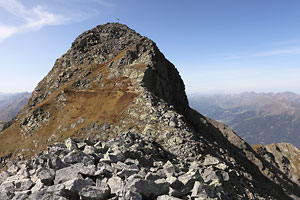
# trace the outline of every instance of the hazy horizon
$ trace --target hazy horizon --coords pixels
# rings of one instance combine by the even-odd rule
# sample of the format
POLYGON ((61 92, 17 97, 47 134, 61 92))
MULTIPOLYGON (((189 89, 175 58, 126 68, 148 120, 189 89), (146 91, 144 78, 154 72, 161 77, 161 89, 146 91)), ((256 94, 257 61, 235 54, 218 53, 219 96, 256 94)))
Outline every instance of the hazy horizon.
MULTIPOLYGON (((213 92, 209 93, 201 92, 188 92, 186 91, 187 96, 197 95, 201 95, 205 96, 207 95, 209 96, 216 95, 239 94, 248 93, 265 94, 276 94, 289 93, 293 93, 299 95, 300 95, 300 92, 288 91, 288 90, 286 91, 250 91, 232 92, 213 92)), ((31 93, 34 91, 30 91, 12 92, 1 92, 0 90, 0 95, 11 95, 25 93, 31 93)))

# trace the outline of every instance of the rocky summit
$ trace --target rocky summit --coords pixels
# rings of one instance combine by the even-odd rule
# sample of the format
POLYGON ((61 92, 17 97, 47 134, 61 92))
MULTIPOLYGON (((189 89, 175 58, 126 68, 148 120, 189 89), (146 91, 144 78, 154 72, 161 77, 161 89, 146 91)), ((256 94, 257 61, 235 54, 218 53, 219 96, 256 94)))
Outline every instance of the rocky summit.
POLYGON ((300 199, 299 183, 294 181, 265 157, 260 155, 250 146, 225 125, 203 116, 189 107, 182 79, 173 64, 166 59, 154 42, 124 25, 117 23, 108 23, 82 33, 72 44, 71 48, 55 62, 54 67, 35 89, 27 104, 0 134, 0 159, 3 169, 0 180, 0 199, 231 199, 300 199))

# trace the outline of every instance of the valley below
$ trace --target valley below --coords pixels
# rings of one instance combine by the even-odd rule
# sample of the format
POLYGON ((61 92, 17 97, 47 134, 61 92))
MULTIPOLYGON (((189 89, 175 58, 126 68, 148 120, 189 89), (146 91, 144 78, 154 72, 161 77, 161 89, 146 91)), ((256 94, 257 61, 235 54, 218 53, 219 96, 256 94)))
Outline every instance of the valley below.
POLYGON ((258 144, 262 144, 264 145, 273 143, 284 142, 291 143, 300 148, 300 95, 291 92, 275 93, 261 93, 248 92, 239 94, 195 95, 190 95, 189 100, 190 106, 206 116, 222 122, 226 124, 236 132, 241 137, 249 143, 253 145, 258 144))

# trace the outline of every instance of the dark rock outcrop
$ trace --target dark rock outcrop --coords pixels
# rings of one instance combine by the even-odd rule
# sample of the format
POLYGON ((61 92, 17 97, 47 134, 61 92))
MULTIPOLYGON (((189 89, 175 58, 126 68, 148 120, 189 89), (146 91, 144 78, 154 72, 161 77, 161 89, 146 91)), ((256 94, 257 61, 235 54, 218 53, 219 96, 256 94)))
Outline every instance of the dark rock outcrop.
POLYGON ((253 145, 253 149, 260 155, 283 172, 292 180, 298 184, 300 185, 300 150, 293 145, 288 143, 273 143, 275 144, 263 145, 253 145))

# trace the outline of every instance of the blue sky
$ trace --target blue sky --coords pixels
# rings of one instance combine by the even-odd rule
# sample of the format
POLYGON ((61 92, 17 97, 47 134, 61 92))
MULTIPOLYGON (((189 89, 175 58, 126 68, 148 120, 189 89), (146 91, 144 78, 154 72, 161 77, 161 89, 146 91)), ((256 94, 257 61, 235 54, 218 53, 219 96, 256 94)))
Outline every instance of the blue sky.
POLYGON ((283 1, 277 0, 191 0, 184 1, 180 0, 149 1, 137 0, 69 0, 65 1, 57 0, 0 0, 0 92, 11 92, 32 91, 37 84, 51 69, 56 59, 69 49, 73 40, 84 31, 108 22, 115 22, 117 18, 123 23, 134 29, 141 34, 151 38, 165 55, 178 69, 185 83, 187 93, 235 93, 244 91, 273 92, 292 91, 300 94, 300 1, 296 0, 283 1))

